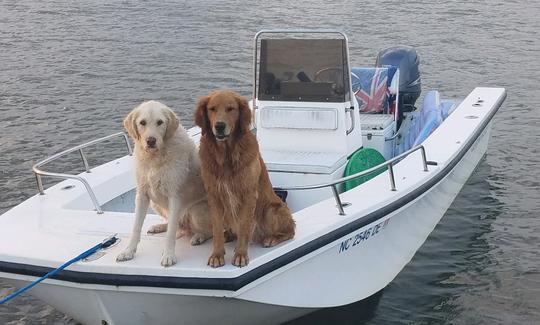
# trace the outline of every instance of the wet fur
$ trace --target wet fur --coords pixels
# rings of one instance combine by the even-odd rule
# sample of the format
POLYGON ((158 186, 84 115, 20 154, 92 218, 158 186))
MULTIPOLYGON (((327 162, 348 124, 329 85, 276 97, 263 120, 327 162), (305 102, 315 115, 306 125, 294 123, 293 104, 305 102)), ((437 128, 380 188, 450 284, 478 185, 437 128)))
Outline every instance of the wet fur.
POLYGON ((150 228, 149 233, 167 232, 165 239, 165 247, 161 261, 162 266, 169 266, 176 263, 175 248, 175 240, 178 234, 185 234, 192 235, 191 240, 192 245, 200 244, 211 237, 212 230, 207 198, 200 174, 200 162, 196 146, 179 122, 173 111, 161 103, 153 101, 143 103, 134 109, 124 120, 124 126, 135 142, 134 157, 134 166, 137 186, 135 220, 131 238, 125 250, 118 255, 117 261, 125 261, 133 258, 140 240, 141 229, 149 205, 160 215, 168 219, 166 224, 158 224, 150 228), (146 139, 150 136, 155 137, 157 141, 157 150, 152 150, 147 148, 146 139), (145 125, 141 126, 141 120, 145 120, 145 125), (162 121, 159 126, 156 121, 162 121))
POLYGON ((213 251, 207 263, 214 268, 224 265, 224 246, 223 229, 230 229, 237 239, 232 264, 241 267, 247 265, 249 261, 247 251, 250 240, 259 243, 265 247, 269 247, 294 237, 295 224, 287 205, 274 193, 266 167, 260 155, 256 137, 250 132, 251 113, 246 100, 235 93, 228 91, 218 91, 200 99, 195 114, 196 123, 203 130, 200 145, 201 170, 203 181, 207 192, 213 226, 213 251), (222 120, 231 125, 231 132, 226 140, 218 142, 213 132, 214 119, 222 120), (228 114, 219 114, 231 107, 239 111, 228 114), (212 109, 209 117, 209 105, 212 109))

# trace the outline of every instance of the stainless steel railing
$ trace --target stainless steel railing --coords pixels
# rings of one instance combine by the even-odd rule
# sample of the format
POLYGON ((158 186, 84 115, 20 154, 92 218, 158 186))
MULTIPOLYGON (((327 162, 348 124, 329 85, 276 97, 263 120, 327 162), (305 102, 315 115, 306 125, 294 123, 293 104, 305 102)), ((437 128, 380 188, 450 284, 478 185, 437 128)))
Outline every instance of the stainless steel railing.
POLYGON ((358 173, 351 175, 329 182, 304 186, 284 187, 275 187, 274 190, 284 190, 288 191, 293 190, 303 190, 316 189, 328 187, 331 187, 340 215, 345 215, 344 208, 343 210, 344 205, 341 200, 338 190, 337 185, 350 181, 369 174, 386 167, 388 167, 390 182, 390 191, 396 191, 395 178, 393 168, 394 163, 406 157, 412 153, 420 150, 422 155, 423 171, 428 172, 428 162, 426 156, 425 148, 421 144, 389 160, 378 165, 358 173))
POLYGON ((36 163, 33 167, 33 171, 36 178, 37 185, 40 195, 44 195, 45 193, 41 177, 44 176, 63 179, 73 179, 82 183, 85 187, 91 199, 98 214, 102 214, 103 212, 95 194, 90 185, 84 178, 77 175, 44 171, 40 169, 44 165, 53 161, 67 154, 78 151, 81 157, 84 166, 87 173, 91 172, 90 166, 83 150, 85 148, 111 139, 117 137, 123 137, 129 156, 133 153, 128 137, 124 132, 119 132, 97 139, 88 142, 71 148, 44 159, 36 163))
MULTIPOLYGON (((81 157, 84 166, 87 173, 91 173, 91 170, 83 149, 92 145, 106 141, 116 137, 123 137, 129 156, 133 153, 128 137, 124 132, 118 132, 71 148, 63 151, 38 162, 33 167, 33 171, 35 175, 38 189, 41 195, 45 194, 41 177, 44 176, 63 179, 73 179, 82 183, 85 187, 91 200, 98 214, 102 214, 103 212, 95 194, 90 185, 85 179, 77 175, 44 171, 40 169, 44 165, 53 161, 67 154, 78 151, 81 157)), ((387 167, 389 172, 390 186, 390 191, 396 191, 395 177, 393 169, 394 163, 398 162, 412 153, 420 150, 422 155, 423 171, 428 172, 428 164, 434 164, 427 161, 425 149, 423 145, 419 145, 389 160, 371 168, 361 172, 329 182, 302 186, 284 187, 275 187, 276 190, 303 190, 316 189, 330 187, 337 204, 340 215, 345 215, 344 208, 337 186, 341 184, 369 174, 381 169, 387 167)))

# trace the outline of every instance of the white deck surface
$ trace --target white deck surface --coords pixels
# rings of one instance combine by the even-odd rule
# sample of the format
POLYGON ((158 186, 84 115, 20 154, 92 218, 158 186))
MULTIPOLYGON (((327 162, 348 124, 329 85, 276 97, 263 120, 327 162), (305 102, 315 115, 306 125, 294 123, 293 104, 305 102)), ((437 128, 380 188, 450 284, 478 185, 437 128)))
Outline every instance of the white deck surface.
MULTIPOLYGON (((211 240, 198 247, 190 246, 187 237, 177 241, 178 264, 164 269, 160 264, 160 256, 164 243, 161 235, 146 236, 146 229, 161 219, 155 215, 148 215, 136 256, 132 261, 119 263, 114 259, 127 243, 133 220, 132 213, 106 211, 100 215, 96 213, 82 184, 70 180, 62 182, 46 190, 46 195, 36 195, 0 216, 0 261, 43 266, 54 268, 98 243, 111 234, 118 233, 123 241, 108 250, 104 256, 94 261, 77 263, 68 270, 103 273, 151 275, 183 277, 236 277, 257 267, 287 252, 385 205, 413 190, 440 170, 456 153, 489 111, 489 107, 496 101, 501 90, 492 88, 477 88, 443 124, 425 143, 428 160, 438 161, 439 166, 429 166, 429 172, 423 172, 420 152, 415 152, 395 166, 396 184, 398 191, 389 191, 388 173, 383 173, 364 185, 341 195, 343 201, 353 203, 345 209, 347 216, 339 216, 333 197, 293 214, 297 224, 296 238, 272 248, 263 248, 252 244, 249 249, 250 263, 246 268, 238 268, 230 264, 233 253, 233 242, 226 245, 226 266, 217 269, 209 268, 206 263, 211 251, 211 240), (473 108, 473 104, 480 96, 485 100, 483 107, 473 108), (74 189, 62 190, 65 185, 74 185, 74 189), (472 115, 480 118, 467 118, 472 115)), ((96 168, 90 173, 81 174, 92 186, 101 204, 135 188, 132 170, 132 157, 126 156, 96 168)))

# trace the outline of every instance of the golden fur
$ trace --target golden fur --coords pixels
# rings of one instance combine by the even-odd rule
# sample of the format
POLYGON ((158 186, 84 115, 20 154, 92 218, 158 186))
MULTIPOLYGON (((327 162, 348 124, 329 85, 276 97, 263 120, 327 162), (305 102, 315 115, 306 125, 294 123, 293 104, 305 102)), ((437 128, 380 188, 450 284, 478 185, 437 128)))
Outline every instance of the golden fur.
POLYGON ((208 199, 213 228, 213 251, 207 263, 214 268, 224 265, 224 239, 223 229, 231 230, 237 238, 232 264, 241 267, 248 264, 248 244, 252 239, 265 247, 269 247, 294 237, 295 224, 287 205, 274 193, 266 167, 260 155, 256 137, 250 132, 251 114, 247 101, 234 92, 228 91, 216 91, 199 100, 195 114, 195 122, 202 130, 199 153, 201 160, 201 172, 208 199))

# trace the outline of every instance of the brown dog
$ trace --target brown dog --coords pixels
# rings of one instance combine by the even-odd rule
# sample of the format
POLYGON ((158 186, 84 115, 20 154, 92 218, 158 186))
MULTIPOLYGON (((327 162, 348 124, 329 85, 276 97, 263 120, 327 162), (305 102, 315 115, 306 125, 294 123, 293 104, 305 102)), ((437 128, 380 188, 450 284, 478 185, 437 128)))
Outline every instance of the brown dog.
POLYGON ((232 91, 216 91, 199 100, 195 115, 195 123, 202 128, 202 136, 200 142, 201 173, 207 193, 213 228, 213 251, 208 261, 210 267, 219 267, 224 265, 224 228, 230 230, 238 237, 232 264, 241 267, 247 265, 249 261, 247 250, 251 238, 265 247, 270 247, 294 237, 295 224, 287 205, 274 193, 266 167, 260 155, 256 137, 250 132, 251 114, 247 101, 232 91))

